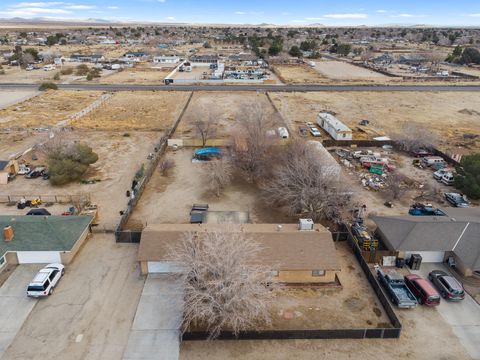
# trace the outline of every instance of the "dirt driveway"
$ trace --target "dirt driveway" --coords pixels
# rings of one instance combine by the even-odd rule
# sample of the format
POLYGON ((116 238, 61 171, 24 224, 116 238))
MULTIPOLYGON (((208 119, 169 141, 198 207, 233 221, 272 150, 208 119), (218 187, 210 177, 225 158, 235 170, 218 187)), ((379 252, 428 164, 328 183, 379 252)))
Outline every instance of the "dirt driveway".
POLYGON ((116 360, 121 359, 128 340, 130 329, 144 283, 141 277, 136 260, 137 246, 132 244, 116 244, 113 235, 95 235, 90 239, 71 264, 66 269, 66 273, 51 297, 39 300, 11 345, 6 351, 1 360, 20 359, 63 359, 89 359, 116 360))

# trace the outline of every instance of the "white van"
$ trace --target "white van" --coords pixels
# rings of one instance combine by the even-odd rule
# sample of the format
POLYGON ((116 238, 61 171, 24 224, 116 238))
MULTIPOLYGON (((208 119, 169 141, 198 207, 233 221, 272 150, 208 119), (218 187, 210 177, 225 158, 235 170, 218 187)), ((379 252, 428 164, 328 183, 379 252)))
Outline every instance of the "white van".
POLYGON ((278 130, 278 132, 281 138, 283 139, 287 139, 289 138, 289 134, 287 129, 284 127, 279 127, 278 130))
POLYGON ((454 185, 454 176, 451 172, 447 172, 442 176, 441 181, 442 183, 448 186, 450 186, 454 185))
POLYGON ((49 65, 45 65, 43 68, 44 71, 51 71, 56 69, 56 66, 53 64, 47 64, 49 65))
POLYGON ((422 158, 422 163, 423 165, 428 167, 439 164, 445 164, 445 162, 443 158, 435 156, 429 156, 422 158))

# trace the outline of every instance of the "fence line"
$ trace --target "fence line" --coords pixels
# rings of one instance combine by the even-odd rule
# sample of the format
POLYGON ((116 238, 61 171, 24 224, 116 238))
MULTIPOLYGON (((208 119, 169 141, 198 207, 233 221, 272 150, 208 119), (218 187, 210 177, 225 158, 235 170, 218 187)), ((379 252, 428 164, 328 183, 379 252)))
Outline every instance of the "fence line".
POLYGON ((175 132, 190 103, 194 93, 192 91, 189 97, 177 119, 171 129, 158 140, 157 147, 157 151, 154 156, 154 157, 145 170, 144 174, 133 190, 134 197, 130 201, 126 209, 123 213, 115 230, 115 234, 117 242, 122 239, 123 229, 130 217, 132 212, 136 206, 142 195, 148 182, 152 176, 167 148, 168 140, 175 132))
POLYGON ((0 194, 0 203, 15 203, 19 202, 22 198, 29 199, 39 199, 45 203, 49 203, 70 204, 82 202, 90 202, 90 194, 74 195, 51 195, 29 194, 0 194))

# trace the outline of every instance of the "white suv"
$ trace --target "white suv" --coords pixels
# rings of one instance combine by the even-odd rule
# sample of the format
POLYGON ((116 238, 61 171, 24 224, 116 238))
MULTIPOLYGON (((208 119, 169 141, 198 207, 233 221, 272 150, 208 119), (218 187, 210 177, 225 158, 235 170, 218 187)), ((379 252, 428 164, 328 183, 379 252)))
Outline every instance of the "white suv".
POLYGON ((27 290, 27 296, 32 297, 39 297, 51 295, 55 286, 56 286, 58 282, 65 272, 64 265, 56 263, 52 263, 54 264, 49 264, 38 272, 34 278, 29 284, 27 290))

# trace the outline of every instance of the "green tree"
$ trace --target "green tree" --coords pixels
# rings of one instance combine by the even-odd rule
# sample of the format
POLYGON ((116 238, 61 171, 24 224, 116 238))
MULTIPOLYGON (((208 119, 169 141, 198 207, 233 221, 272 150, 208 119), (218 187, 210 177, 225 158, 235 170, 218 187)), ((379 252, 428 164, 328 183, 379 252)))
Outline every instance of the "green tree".
POLYGON ((24 50, 25 55, 26 54, 31 54, 35 61, 39 61, 40 59, 39 54, 37 50, 33 48, 28 48, 24 50))
POLYGON ((303 54, 299 47, 294 45, 294 46, 291 47, 289 51, 289 54, 294 57, 302 57, 303 54))
POLYGON ((473 199, 480 199, 480 153, 462 157, 460 165, 457 169, 457 174, 455 177, 455 186, 469 197, 473 199))
POLYGON ((476 48, 472 48, 470 47, 464 49, 462 54, 460 58, 460 62, 463 64, 468 64, 472 63, 476 64, 480 64, 480 52, 476 48))
POLYGON ((58 43, 58 40, 57 36, 53 35, 51 35, 47 37, 47 39, 46 43, 49 47, 50 46, 54 45, 58 43))
POLYGON ((89 70, 88 66, 85 64, 81 64, 76 67, 76 75, 79 76, 84 76, 88 74, 89 70))
POLYGON ((55 83, 51 82, 44 82, 40 85, 39 89, 40 91, 51 90, 57 90, 58 88, 58 87, 55 83))

